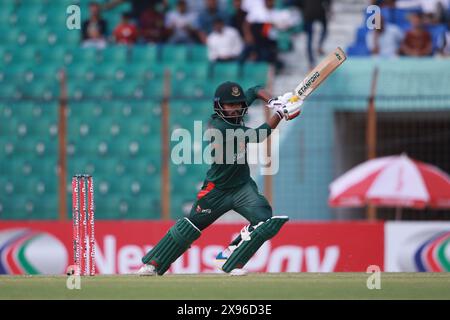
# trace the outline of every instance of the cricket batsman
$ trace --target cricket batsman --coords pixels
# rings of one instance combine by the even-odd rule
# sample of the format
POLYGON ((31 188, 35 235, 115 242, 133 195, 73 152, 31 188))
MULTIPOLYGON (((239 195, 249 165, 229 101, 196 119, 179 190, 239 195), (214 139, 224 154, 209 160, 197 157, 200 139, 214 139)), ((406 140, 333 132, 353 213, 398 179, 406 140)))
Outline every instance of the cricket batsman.
POLYGON ((222 262, 219 267, 226 273, 245 273, 244 266, 261 246, 266 241, 274 237, 288 220, 288 216, 272 216, 272 209, 265 197, 258 192, 258 187, 251 177, 249 166, 247 162, 247 143, 261 143, 275 129, 282 119, 291 120, 297 117, 301 112, 303 101, 291 93, 287 93, 283 95, 272 99, 268 92, 260 86, 253 87, 244 92, 239 84, 231 82, 225 82, 218 86, 215 92, 214 101, 214 113, 209 120, 209 128, 221 133, 224 138, 221 140, 213 139, 209 142, 215 146, 212 153, 214 159, 188 216, 178 220, 168 231, 166 235, 142 258, 143 265, 137 273, 141 275, 163 275, 169 268, 171 264, 187 250, 195 240, 199 238, 203 230, 209 226, 227 211, 234 210, 248 220, 249 224, 242 229, 239 236, 229 244, 228 248, 217 256, 217 260, 222 262), (249 107, 257 99, 263 100, 274 112, 268 121, 255 129, 249 128, 244 125, 243 119, 249 107), (234 143, 236 139, 227 139, 230 133, 239 131, 246 133, 244 143, 239 143, 227 149, 227 144, 234 143), (227 156, 225 150, 231 150, 232 156, 230 161, 227 156), (251 130, 255 134, 248 134, 251 130))

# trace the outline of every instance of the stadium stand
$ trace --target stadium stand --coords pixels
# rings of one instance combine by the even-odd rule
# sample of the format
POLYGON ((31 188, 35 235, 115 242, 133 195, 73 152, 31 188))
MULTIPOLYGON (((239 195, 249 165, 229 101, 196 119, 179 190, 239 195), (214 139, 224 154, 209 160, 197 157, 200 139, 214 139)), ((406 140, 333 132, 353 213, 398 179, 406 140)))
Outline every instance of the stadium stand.
MULTIPOLYGON (((256 75, 264 83, 269 66, 265 63, 248 63, 242 67, 236 63, 209 66, 205 46, 141 45, 130 47, 109 45, 103 50, 81 48, 79 30, 65 29, 65 9, 73 2, 85 9, 89 1, 59 1, 50 6, 46 0, 37 0, 32 3, 0 1, 0 22, 3 31, 0 38, 0 219, 56 219, 58 215, 58 112, 60 95, 60 71, 65 70, 67 82, 68 104, 67 152, 68 160, 67 178, 68 184, 73 174, 85 173, 94 175, 98 195, 96 199, 96 216, 100 219, 160 219, 161 191, 161 110, 165 69, 172 72, 170 107, 170 128, 181 127, 193 131, 193 120, 205 120, 212 111, 212 94, 218 81, 231 78, 247 82, 256 75)), ((171 214, 174 219, 181 216, 190 208, 189 202, 194 199, 207 167, 199 165, 187 165, 180 167, 171 166, 172 192, 171 214)), ((110 26, 116 25, 121 13, 131 8, 127 3, 103 14, 110 26)), ((67 188, 68 206, 71 197, 69 184, 67 188)), ((86 10, 82 10, 82 20, 86 18, 86 10)))

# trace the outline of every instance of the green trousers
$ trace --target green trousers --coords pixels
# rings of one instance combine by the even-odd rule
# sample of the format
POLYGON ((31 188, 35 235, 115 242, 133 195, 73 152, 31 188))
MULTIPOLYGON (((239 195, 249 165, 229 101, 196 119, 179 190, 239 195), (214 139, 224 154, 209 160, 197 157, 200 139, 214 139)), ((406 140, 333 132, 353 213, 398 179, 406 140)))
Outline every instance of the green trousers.
POLYGON ((194 203, 188 217, 191 222, 201 231, 210 225, 226 212, 233 210, 241 215, 250 222, 251 225, 255 225, 272 217, 272 208, 265 197, 259 193, 257 185, 253 180, 249 180, 247 183, 235 188, 219 190, 210 183, 203 186, 197 197, 197 199, 194 203))

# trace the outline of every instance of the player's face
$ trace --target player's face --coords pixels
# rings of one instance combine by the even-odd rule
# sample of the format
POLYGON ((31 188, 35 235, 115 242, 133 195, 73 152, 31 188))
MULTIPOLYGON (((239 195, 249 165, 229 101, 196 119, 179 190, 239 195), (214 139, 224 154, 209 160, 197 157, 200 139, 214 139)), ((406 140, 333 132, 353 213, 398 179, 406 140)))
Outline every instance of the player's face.
POLYGON ((243 109, 242 103, 227 103, 222 105, 224 112, 223 112, 225 116, 230 117, 237 117, 241 116, 242 112, 242 107, 243 109))

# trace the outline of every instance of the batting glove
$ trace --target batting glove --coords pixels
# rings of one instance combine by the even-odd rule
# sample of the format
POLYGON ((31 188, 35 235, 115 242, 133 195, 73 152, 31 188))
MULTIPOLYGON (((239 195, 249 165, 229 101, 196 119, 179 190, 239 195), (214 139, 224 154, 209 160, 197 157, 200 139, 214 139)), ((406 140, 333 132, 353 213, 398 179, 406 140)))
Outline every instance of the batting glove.
POLYGON ((283 95, 269 100, 268 103, 267 107, 271 109, 276 109, 286 104, 293 95, 292 92, 288 92, 283 95))
POLYGON ((284 118, 287 120, 291 120, 297 117, 301 114, 302 110, 303 100, 300 100, 298 96, 294 95, 289 99, 289 101, 283 106, 284 118))

